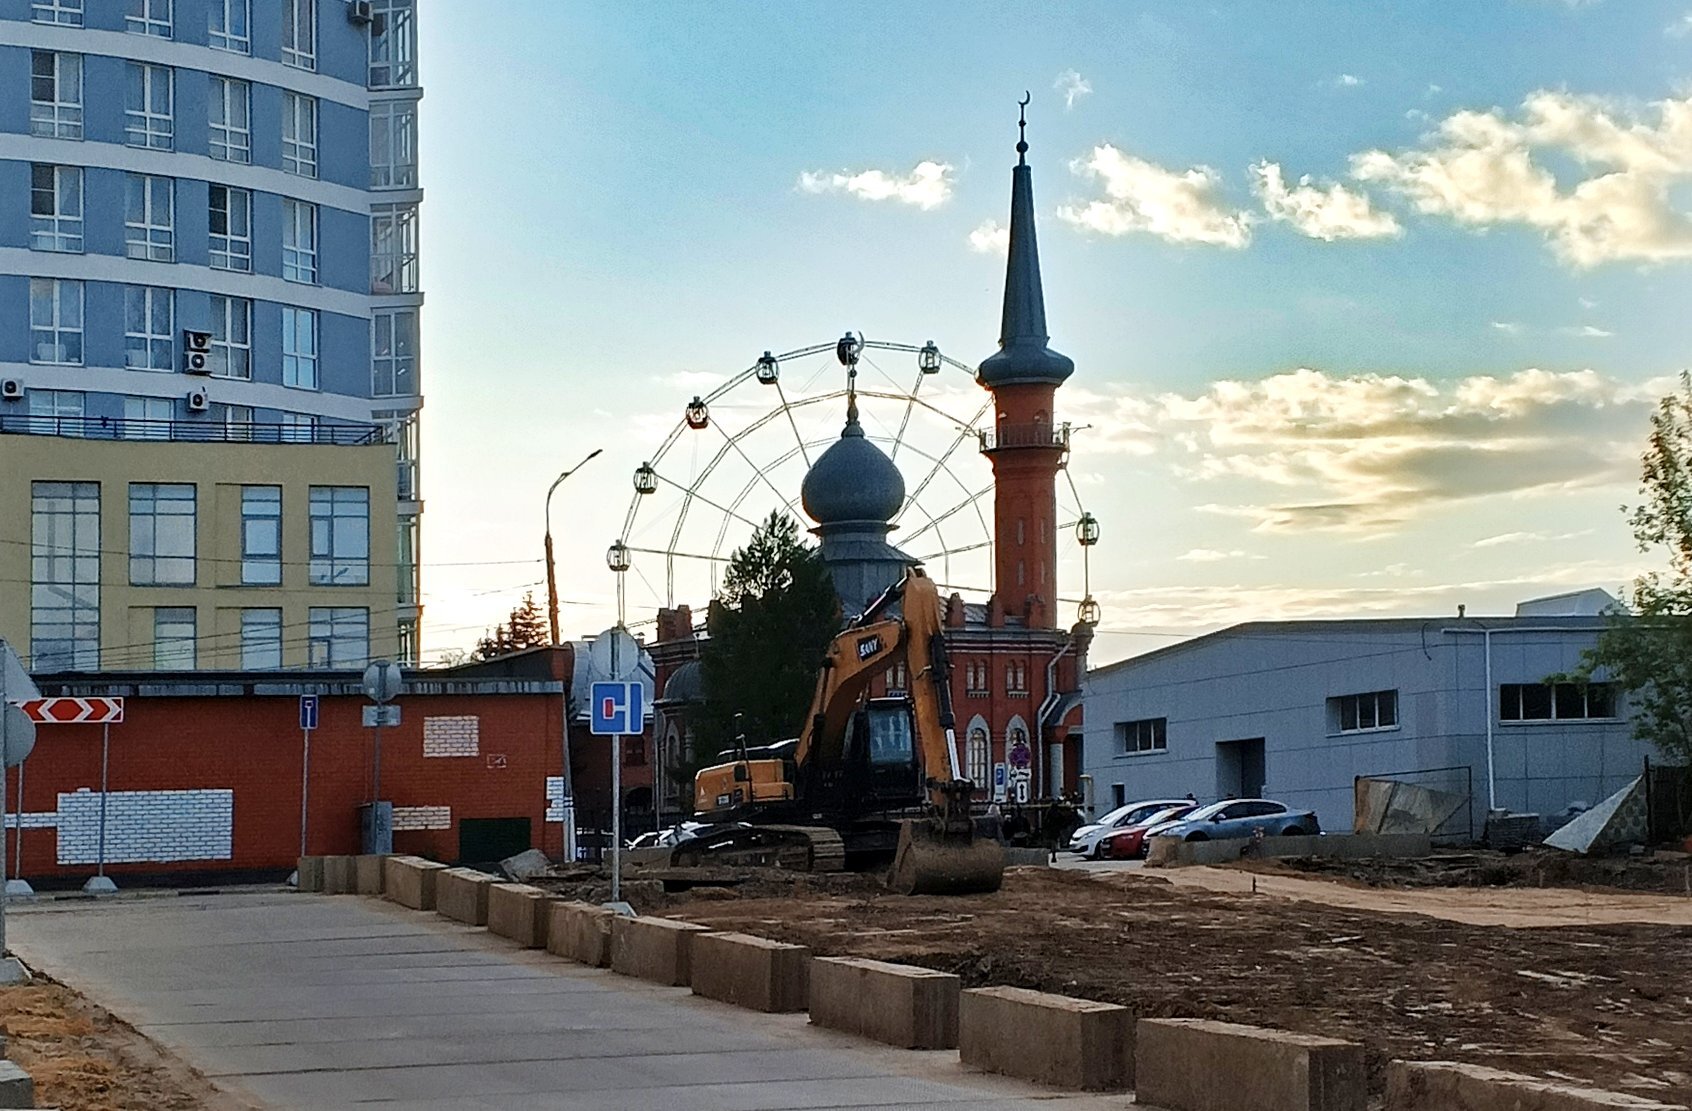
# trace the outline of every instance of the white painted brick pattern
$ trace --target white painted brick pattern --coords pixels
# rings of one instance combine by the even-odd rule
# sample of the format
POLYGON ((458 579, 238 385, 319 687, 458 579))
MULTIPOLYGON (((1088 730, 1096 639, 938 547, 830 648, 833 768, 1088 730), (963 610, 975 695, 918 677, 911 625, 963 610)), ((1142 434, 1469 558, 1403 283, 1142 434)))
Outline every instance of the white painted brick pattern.
MULTIPOLYGON (((107 797, 106 840, 105 858, 108 863, 225 860, 232 859, 233 790, 222 789, 112 792, 107 797)), ((84 790, 58 794, 57 860, 59 864, 95 864, 99 858, 100 793, 84 790)))
POLYGON ((392 817, 392 827, 395 831, 408 830, 442 830, 452 828, 451 808, 447 806, 419 806, 415 807, 394 807, 392 817))
POLYGON ((562 799, 563 791, 563 780, 561 776, 547 776, 545 782, 545 795, 547 804, 543 821, 548 822, 562 823, 563 819, 562 799))
POLYGON ((479 717, 473 715, 424 717, 423 756, 428 757, 474 757, 479 755, 479 717))

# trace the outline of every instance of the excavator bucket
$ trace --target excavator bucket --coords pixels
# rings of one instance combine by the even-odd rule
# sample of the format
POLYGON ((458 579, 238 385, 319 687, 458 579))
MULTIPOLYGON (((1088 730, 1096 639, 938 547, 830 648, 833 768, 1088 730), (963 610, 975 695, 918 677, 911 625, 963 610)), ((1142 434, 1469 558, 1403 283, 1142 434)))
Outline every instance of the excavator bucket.
POLYGON ((903 895, 992 893, 1000 889, 1005 866, 1003 849, 997 840, 967 832, 952 832, 925 818, 901 821, 898 843, 888 882, 889 889, 903 895))

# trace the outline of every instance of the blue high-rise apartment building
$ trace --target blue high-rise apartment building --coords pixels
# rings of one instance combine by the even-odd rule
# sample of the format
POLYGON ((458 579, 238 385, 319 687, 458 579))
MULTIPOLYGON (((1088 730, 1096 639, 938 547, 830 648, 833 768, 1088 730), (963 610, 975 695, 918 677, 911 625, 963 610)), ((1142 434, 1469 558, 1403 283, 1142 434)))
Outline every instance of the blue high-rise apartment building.
MULTIPOLYGON (((417 654, 419 522, 417 423, 420 409, 418 101, 416 0, 0 0, 0 417, 40 419, 62 435, 335 443, 382 425, 398 450, 398 651, 404 659, 417 654)), ((385 555, 385 527, 371 520, 371 549, 385 555)))

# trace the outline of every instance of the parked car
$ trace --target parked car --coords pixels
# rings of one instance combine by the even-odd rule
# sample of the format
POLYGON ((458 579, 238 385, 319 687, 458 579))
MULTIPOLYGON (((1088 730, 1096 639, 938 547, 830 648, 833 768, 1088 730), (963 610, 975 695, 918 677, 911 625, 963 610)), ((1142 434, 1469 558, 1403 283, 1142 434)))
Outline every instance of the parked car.
POLYGON ((1197 802, 1189 802, 1182 805, 1161 810, 1139 823, 1109 832, 1102 838, 1096 851, 1096 856, 1101 859, 1130 860, 1145 857, 1147 850, 1146 834, 1154 826, 1170 824, 1183 818, 1199 808, 1197 802))
POLYGON ((691 821, 684 821, 676 825, 663 830, 644 833, 627 842, 627 848, 634 849, 659 847, 670 848, 696 835, 702 831, 718 828, 716 825, 691 821))
POLYGON ((1315 834, 1320 832, 1319 820, 1313 811, 1291 809, 1283 803, 1259 799, 1232 799, 1203 806, 1178 820, 1152 827, 1146 836, 1171 836, 1190 841, 1252 837, 1260 828, 1266 836, 1315 834))
POLYGON ((1076 853, 1087 859, 1096 859, 1099 841, 1114 830, 1141 823, 1160 811, 1184 805, 1192 805, 1190 800, 1175 799, 1171 800, 1145 800, 1128 804, 1110 811, 1096 822, 1082 826, 1073 833, 1066 847, 1066 851, 1076 853))

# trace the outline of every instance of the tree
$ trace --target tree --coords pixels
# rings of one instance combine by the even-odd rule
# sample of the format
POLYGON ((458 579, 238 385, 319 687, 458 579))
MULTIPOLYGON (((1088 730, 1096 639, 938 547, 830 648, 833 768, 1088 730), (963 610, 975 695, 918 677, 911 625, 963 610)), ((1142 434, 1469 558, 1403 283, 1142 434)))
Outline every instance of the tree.
POLYGON ((737 713, 749 745, 765 744, 798 735, 829 643, 839 628, 840 610, 828 571, 816 549, 802 542, 796 521, 776 510, 757 528, 747 545, 732 554, 720 598, 712 604, 707 621, 708 636, 701 653, 705 697, 693 720, 698 758, 708 762, 735 742, 737 713))
POLYGON ((511 611, 505 623, 497 625, 482 638, 471 655, 472 660, 484 661, 550 643, 549 627, 533 598, 532 592, 526 592, 522 603, 511 611))

